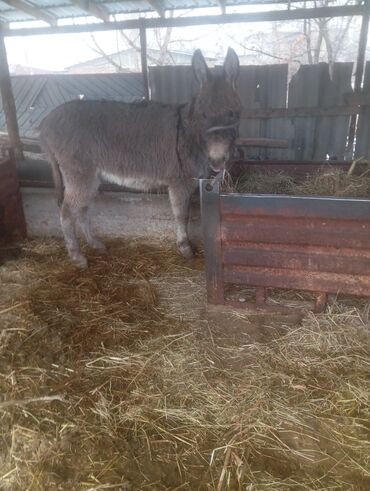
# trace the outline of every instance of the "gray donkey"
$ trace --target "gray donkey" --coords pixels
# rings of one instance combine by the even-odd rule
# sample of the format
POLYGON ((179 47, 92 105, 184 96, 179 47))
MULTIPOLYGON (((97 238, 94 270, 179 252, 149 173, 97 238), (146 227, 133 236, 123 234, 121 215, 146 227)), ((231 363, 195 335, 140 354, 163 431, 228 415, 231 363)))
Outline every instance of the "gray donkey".
POLYGON ((74 101, 63 104, 52 111, 43 121, 40 128, 40 142, 51 164, 60 207, 61 226, 70 258, 80 267, 86 267, 87 262, 80 249, 76 233, 77 224, 89 246, 104 251, 104 245, 93 233, 90 226, 89 207, 97 191, 102 178, 118 184, 132 186, 145 190, 155 186, 167 186, 170 200, 177 227, 177 246, 183 257, 190 258, 193 252, 187 233, 190 198, 197 185, 197 180, 208 176, 211 169, 217 172, 222 170, 231 154, 237 134, 241 107, 235 88, 240 63, 235 52, 229 47, 222 70, 211 73, 200 50, 195 50, 192 61, 193 69, 200 86, 199 92, 190 103, 183 105, 166 105, 155 103, 137 103, 131 104, 107 101, 74 101))

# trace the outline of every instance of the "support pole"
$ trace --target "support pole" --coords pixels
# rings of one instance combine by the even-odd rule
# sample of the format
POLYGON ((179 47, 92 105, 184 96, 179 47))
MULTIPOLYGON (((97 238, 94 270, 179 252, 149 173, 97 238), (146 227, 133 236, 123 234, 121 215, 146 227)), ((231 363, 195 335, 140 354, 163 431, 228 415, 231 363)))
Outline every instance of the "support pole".
POLYGON ((144 92, 145 98, 148 102, 149 100, 149 83, 148 79, 147 56, 147 46, 146 33, 146 29, 143 25, 140 28, 140 38, 141 60, 141 65, 143 80, 144 92))
POLYGON ((21 140, 20 141, 19 131, 16 113, 16 108, 11 85, 11 81, 4 38, 2 30, 0 25, 0 89, 2 100, 3 108, 5 115, 10 145, 13 148, 16 159, 20 160, 24 159, 21 140))
MULTIPOLYGON (((365 4, 368 8, 367 13, 363 15, 360 33, 356 66, 354 86, 354 92, 356 93, 361 90, 364 71, 365 59, 367 43, 368 39, 369 19, 369 0, 366 0, 365 4)), ((353 147, 355 135, 358 116, 357 114, 351 116, 349 131, 347 150, 348 155, 352 156, 353 152, 353 147)))

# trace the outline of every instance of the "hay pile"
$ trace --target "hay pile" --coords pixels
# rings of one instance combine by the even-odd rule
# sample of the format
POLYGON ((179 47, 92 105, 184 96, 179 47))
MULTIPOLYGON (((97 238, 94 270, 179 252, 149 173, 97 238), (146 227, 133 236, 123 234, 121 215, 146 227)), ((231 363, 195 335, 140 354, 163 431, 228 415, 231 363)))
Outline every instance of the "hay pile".
POLYGON ((0 316, 0 429, 0 488, 7 491, 105 489, 138 490, 205 490, 370 489, 370 427, 369 408, 370 386, 370 331, 365 302, 340 302, 326 314, 306 316, 302 324, 288 327, 283 319, 268 322, 258 319, 266 335, 256 342, 256 319, 240 314, 217 325, 206 321, 200 314, 204 300, 204 290, 201 261, 186 263, 166 244, 120 241, 110 243, 110 257, 90 256, 91 267, 82 273, 69 264, 62 246, 55 242, 26 242, 19 258, 8 261, 1 269, 0 316))
POLYGON ((324 196, 347 197, 370 197, 370 171, 366 171, 360 174, 350 174, 346 171, 331 165, 326 165, 318 169, 313 175, 307 175, 303 180, 292 176, 282 171, 249 171, 244 173, 236 179, 226 176, 222 184, 222 190, 225 192, 231 192, 261 194, 273 194, 305 196, 309 195, 324 196))

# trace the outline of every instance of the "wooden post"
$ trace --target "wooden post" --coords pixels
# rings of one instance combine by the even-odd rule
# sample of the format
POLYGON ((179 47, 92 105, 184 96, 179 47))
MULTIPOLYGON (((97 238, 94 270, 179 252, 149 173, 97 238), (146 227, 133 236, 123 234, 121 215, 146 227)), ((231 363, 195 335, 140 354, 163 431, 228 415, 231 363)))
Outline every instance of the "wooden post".
POLYGON ((19 134, 19 131, 16 113, 16 108, 11 85, 11 82, 4 38, 1 26, 0 27, 0 89, 2 100, 3 108, 5 115, 10 145, 13 148, 16 159, 23 160, 24 156, 23 157, 22 145, 19 134))
POLYGON ((143 80, 145 98, 148 102, 149 100, 149 84, 148 79, 147 56, 147 46, 146 33, 146 29, 143 25, 140 28, 140 38, 141 60, 141 65, 143 80))
POLYGON ((201 204, 201 211, 205 257, 205 268, 207 295, 208 303, 212 305, 221 305, 225 304, 224 289, 223 268, 220 223, 220 208, 219 183, 215 179, 212 184, 209 180, 200 180, 201 204))
MULTIPOLYGON (((361 89, 363 77, 365 61, 365 57, 368 37, 369 21, 370 14, 369 11, 370 7, 369 0, 365 0, 365 4, 368 8, 367 13, 363 15, 360 33, 358 51, 356 66, 355 78, 354 85, 354 93, 359 92, 361 89)), ((354 140, 358 115, 356 114, 351 117, 348 137, 347 152, 347 156, 352 157, 354 140)))

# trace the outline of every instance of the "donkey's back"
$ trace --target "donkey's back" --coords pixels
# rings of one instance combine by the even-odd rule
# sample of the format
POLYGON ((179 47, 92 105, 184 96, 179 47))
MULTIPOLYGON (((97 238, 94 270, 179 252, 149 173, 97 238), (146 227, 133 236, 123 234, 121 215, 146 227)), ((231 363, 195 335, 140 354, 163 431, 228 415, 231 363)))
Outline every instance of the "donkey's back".
POLYGON ((130 104, 112 101, 72 101, 57 107, 44 120, 40 129, 40 142, 51 160, 57 161, 64 174, 76 173, 76 165, 85 172, 96 174, 102 172, 140 178, 144 177, 163 180, 169 177, 173 169, 176 133, 176 119, 177 107, 152 103, 138 103, 130 104))

